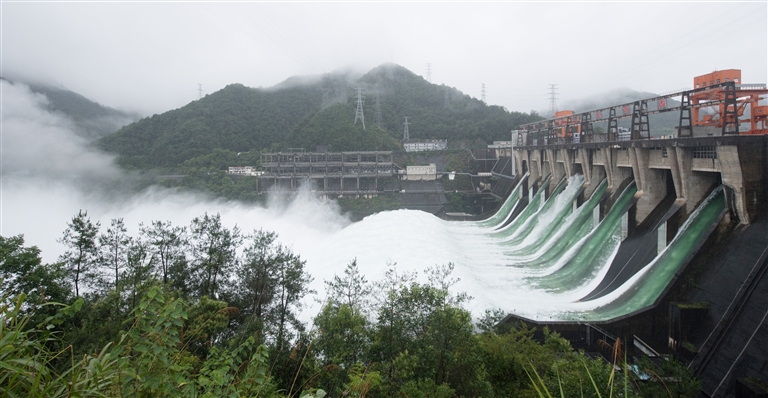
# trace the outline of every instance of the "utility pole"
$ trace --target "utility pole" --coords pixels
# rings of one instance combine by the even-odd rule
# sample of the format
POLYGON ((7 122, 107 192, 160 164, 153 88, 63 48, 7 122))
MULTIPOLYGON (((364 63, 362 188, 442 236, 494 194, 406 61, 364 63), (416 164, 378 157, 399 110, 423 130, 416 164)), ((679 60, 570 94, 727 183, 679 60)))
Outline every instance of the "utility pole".
POLYGON ((484 104, 486 101, 486 88, 484 83, 482 83, 481 94, 481 100, 484 104))
POLYGON ((403 140, 405 142, 409 141, 409 131, 408 127, 409 123, 408 121, 408 117, 405 117, 404 127, 404 131, 403 140))
POLYGON ((381 110, 380 98, 380 94, 378 93, 376 94, 375 105, 374 122, 375 122, 379 129, 383 131, 383 126, 381 110))
POLYGON ((362 123, 363 129, 365 129, 364 116, 363 109, 364 97, 362 93, 362 88, 358 87, 357 90, 357 107, 354 124, 358 121, 358 118, 362 123))
POLYGON ((426 72, 427 77, 427 81, 432 82, 431 74, 432 70, 431 67, 431 63, 427 63, 427 74, 426 72))
POLYGON ((548 117, 554 117, 557 110, 556 99, 557 101, 557 94, 556 90, 557 86, 556 84, 550 84, 549 101, 550 102, 548 112, 548 117))
POLYGON ((199 89, 198 87, 199 97, 198 99, 201 99, 202 97, 202 84, 198 83, 199 89))

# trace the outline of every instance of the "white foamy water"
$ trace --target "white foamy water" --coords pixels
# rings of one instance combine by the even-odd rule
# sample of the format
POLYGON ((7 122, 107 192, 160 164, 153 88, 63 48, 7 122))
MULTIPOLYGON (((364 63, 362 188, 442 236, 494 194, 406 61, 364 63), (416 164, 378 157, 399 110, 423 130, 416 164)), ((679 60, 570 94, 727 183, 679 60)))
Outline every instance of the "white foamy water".
POLYGON ((102 231, 112 218, 123 217, 131 235, 138 235, 139 223, 149 224, 153 220, 170 221, 175 225, 189 225, 192 219, 205 213, 220 213, 225 226, 232 228, 236 226, 245 233, 260 229, 277 232, 279 242, 289 247, 306 261, 306 269, 314 279, 310 287, 319 293, 304 300, 306 308, 301 318, 308 322, 320 309, 315 299, 324 300, 324 281, 342 273, 347 264, 354 259, 370 281, 381 280, 388 264, 396 264, 398 271, 422 273, 429 267, 451 263, 455 265, 453 277, 461 279, 453 288, 455 292, 465 292, 475 298, 467 306, 477 317, 486 309, 497 308, 524 313, 545 313, 563 304, 553 295, 537 291, 524 284, 523 277, 529 274, 526 270, 508 266, 510 261, 502 252, 510 247, 504 246, 489 234, 490 230, 468 223, 447 222, 423 211, 401 210, 378 213, 354 223, 339 213, 333 202, 320 200, 305 192, 288 202, 273 198, 266 207, 244 205, 236 202, 204 200, 197 196, 163 189, 154 189, 119 202, 104 202, 101 197, 73 189, 63 184, 30 184, 31 180, 3 177, 3 236, 25 234, 26 244, 40 247, 45 262, 55 261, 65 248, 55 240, 60 237, 68 222, 80 209, 87 210, 92 220, 102 222, 102 231))

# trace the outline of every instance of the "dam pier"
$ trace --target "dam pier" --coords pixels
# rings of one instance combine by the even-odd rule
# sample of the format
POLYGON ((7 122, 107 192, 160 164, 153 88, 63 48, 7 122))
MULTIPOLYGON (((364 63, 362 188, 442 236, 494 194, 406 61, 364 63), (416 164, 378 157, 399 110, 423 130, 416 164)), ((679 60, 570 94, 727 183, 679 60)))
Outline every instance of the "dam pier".
POLYGON ((585 178, 585 195, 589 197, 601 179, 607 179, 609 193, 631 179, 637 184, 639 196, 634 220, 636 224, 641 224, 651 212, 668 194, 673 193, 685 214, 689 214, 711 191, 715 186, 722 184, 728 187, 732 196, 731 208, 741 224, 749 224, 766 200, 765 187, 763 183, 766 167, 765 157, 768 135, 733 135, 729 136, 659 139, 626 141, 517 146, 514 150, 516 165, 523 173, 529 172, 533 181, 551 173, 555 181, 569 175, 582 174, 585 178))

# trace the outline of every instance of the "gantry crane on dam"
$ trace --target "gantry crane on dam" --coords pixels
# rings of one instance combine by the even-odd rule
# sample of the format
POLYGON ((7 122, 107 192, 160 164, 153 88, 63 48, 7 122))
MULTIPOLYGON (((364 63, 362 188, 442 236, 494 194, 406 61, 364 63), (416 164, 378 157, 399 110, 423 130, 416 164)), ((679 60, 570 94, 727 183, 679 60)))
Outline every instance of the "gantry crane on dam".
POLYGON ((676 138, 722 135, 761 135, 768 134, 768 106, 759 103, 768 92, 765 84, 743 84, 740 69, 728 69, 694 77, 694 87, 690 89, 580 113, 568 110, 557 112, 553 118, 532 123, 521 125, 516 142, 518 146, 548 144, 651 139, 648 115, 670 112, 679 112, 679 121, 676 131, 676 138), (618 126, 618 119, 631 118, 630 134, 623 137, 618 126), (606 137, 602 138, 595 134, 593 127, 595 122, 607 122, 606 137), (679 105, 672 106, 668 100, 679 98, 679 105))

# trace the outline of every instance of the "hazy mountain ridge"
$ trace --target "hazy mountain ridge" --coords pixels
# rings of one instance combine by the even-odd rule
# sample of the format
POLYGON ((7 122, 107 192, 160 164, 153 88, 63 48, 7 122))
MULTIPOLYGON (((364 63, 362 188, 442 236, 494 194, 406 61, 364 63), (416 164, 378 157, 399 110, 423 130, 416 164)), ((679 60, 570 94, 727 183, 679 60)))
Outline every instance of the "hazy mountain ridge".
POLYGON ((207 154, 216 149, 239 152, 303 148, 314 151, 316 145, 327 145, 334 151, 369 150, 391 150, 400 148, 405 117, 409 117, 411 139, 446 139, 450 142, 508 140, 510 131, 520 124, 536 120, 536 116, 508 111, 502 107, 487 105, 452 88, 435 85, 398 65, 384 64, 357 78, 355 73, 347 70, 316 76, 290 78, 271 88, 251 88, 238 84, 233 84, 180 108, 146 118, 123 128, 98 142, 103 149, 118 154, 124 166, 142 168, 180 166, 187 160, 207 154), (358 86, 364 91, 365 130, 362 121, 355 123, 358 86), (377 96, 381 111, 381 128, 374 122, 377 96))
POLYGON ((66 89, 43 84, 16 81, 0 77, 0 79, 5 80, 13 84, 17 82, 28 86, 33 93, 42 94, 47 98, 47 110, 63 114, 73 121, 75 133, 89 140, 97 139, 115 132, 122 127, 139 119, 141 115, 122 111, 105 106, 91 100, 82 95, 66 89))

